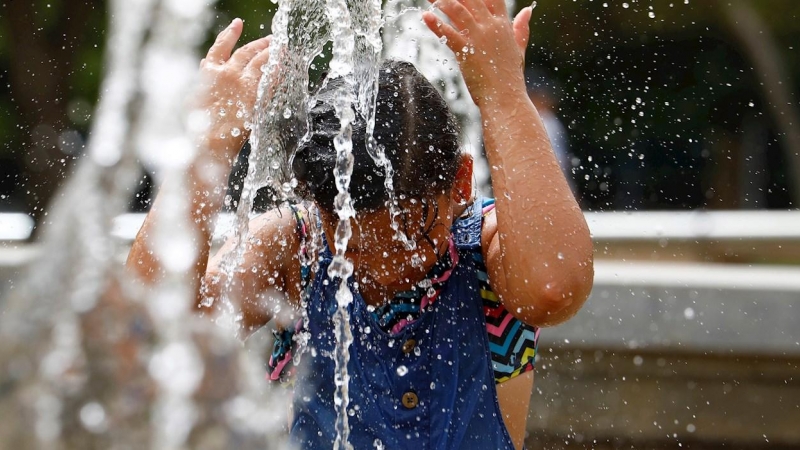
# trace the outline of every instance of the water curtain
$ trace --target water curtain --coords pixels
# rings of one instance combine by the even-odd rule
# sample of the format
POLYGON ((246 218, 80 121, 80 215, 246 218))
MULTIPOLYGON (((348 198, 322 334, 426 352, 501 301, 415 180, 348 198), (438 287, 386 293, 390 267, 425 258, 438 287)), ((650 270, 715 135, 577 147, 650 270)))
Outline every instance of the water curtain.
POLYGON ((264 374, 254 375, 251 362, 231 333, 212 326, 191 311, 194 297, 185 274, 194 247, 189 229, 186 171, 196 153, 195 138, 202 128, 185 107, 194 92, 199 47, 211 22, 211 0, 116 0, 109 2, 110 32, 106 53, 107 69, 86 153, 73 177, 65 184, 59 201, 51 207, 41 242, 41 257, 34 261, 6 304, 0 327, 0 414, 4 418, 0 431, 0 447, 49 448, 112 448, 133 443, 158 449, 194 447, 280 448, 281 440, 274 438, 285 421, 284 411, 257 386, 264 374), (148 238, 166 273, 156 288, 144 291, 129 280, 116 260, 127 248, 112 236, 113 219, 126 210, 130 193, 140 174, 139 158, 155 168, 158 180, 166 179, 160 198, 164 206, 156 212, 154 232, 148 238))
MULTIPOLYGON (((194 247, 189 229, 186 172, 196 152, 194 138, 203 128, 185 107, 195 81, 197 53, 211 17, 212 0, 114 0, 109 3, 111 21, 107 56, 107 69, 86 155, 49 214, 50 220, 43 235, 42 254, 4 308, 0 349, 0 379, 5 389, 0 395, 0 410, 7 419, 0 427, 0 442, 31 447, 110 447, 122 443, 149 443, 154 449, 234 443, 240 448, 281 448, 281 440, 273 438, 285 421, 280 403, 259 389, 259 364, 237 345, 231 331, 213 327, 193 315, 191 284, 184 275, 194 247), (130 190, 140 173, 137 158, 146 162, 164 183, 151 244, 166 273, 163 281, 146 295, 127 280, 116 259, 126 248, 112 237, 113 218, 125 211, 130 190)), ((438 80, 453 109, 464 117, 471 106, 451 54, 409 13, 427 8, 425 0, 386 3, 390 24, 381 36, 383 20, 380 0, 282 0, 274 19, 270 58, 259 87, 256 111, 238 110, 252 131, 250 164, 237 215, 238 246, 225 265, 229 275, 240 268, 241 253, 247 243, 247 222, 257 190, 265 185, 274 202, 293 200, 294 181, 289 168, 296 143, 308 133, 306 110, 320 99, 309 97, 309 68, 330 40, 334 44, 329 76, 343 79, 331 101, 342 126, 335 140, 338 227, 334 237, 337 251, 328 276, 340 282, 337 297, 336 403, 338 410, 336 448, 348 448, 348 348, 352 338, 346 306, 353 300, 346 283, 354 268, 344 256, 354 212, 348 191, 352 167, 351 125, 358 114, 367 121, 367 149, 384 171, 396 238, 409 244, 395 223, 399 209, 393 193, 391 165, 373 136, 380 55, 413 61, 431 80, 438 80)))

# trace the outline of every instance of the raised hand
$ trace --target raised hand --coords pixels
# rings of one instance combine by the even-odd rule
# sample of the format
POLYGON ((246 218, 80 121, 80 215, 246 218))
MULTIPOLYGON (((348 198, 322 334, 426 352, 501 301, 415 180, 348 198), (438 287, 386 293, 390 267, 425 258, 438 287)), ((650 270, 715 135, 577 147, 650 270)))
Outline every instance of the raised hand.
POLYGON ((525 87, 523 71, 525 50, 528 42, 529 26, 532 11, 531 7, 523 8, 513 22, 509 21, 504 0, 435 0, 434 5, 450 18, 450 24, 445 23, 430 11, 423 13, 423 20, 433 33, 446 40, 446 44, 456 55, 467 86, 476 103, 480 106, 486 99, 512 94, 525 94, 525 87))
POLYGON ((253 41, 233 52, 233 48, 242 34, 243 24, 242 19, 235 19, 228 27, 219 34, 200 65, 202 78, 204 85, 197 107, 207 112, 211 122, 204 137, 209 151, 216 157, 230 159, 234 157, 248 137, 249 132, 244 123, 252 112, 256 98, 258 84, 262 74, 261 67, 268 62, 271 36, 264 37, 253 41))

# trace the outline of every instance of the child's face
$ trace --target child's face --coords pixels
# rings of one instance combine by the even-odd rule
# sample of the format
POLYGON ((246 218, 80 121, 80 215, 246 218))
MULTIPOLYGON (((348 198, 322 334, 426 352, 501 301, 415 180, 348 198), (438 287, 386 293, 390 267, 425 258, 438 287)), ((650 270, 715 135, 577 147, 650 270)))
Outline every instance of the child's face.
MULTIPOLYGON (((357 213, 356 221, 351 221, 353 232, 348 244, 347 257, 353 261, 355 269, 355 279, 360 283, 372 283, 382 286, 404 290, 423 278, 442 253, 446 251, 450 228, 453 221, 453 209, 447 194, 434 199, 423 200, 427 205, 427 210, 421 199, 403 201, 400 206, 404 213, 395 219, 408 238, 416 243, 416 250, 407 250, 401 241, 393 239, 394 234, 388 207, 372 212, 357 213)), ((334 237, 337 222, 336 218, 323 213, 323 223, 325 234, 333 251, 335 247, 334 237)))

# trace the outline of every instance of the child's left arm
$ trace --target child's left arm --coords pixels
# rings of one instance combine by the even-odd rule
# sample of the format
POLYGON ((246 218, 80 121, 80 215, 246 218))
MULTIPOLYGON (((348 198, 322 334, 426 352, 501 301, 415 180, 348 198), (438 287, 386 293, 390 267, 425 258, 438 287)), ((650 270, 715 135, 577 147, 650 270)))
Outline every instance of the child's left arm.
POLYGON ((560 169, 540 117, 527 95, 523 72, 524 51, 527 46, 531 8, 524 8, 511 23, 508 18, 504 0, 438 0, 436 4, 452 21, 447 25, 430 12, 424 13, 423 20, 436 35, 446 37, 448 47, 456 53, 467 86, 482 115, 485 148, 489 162, 496 201, 496 214, 487 218, 483 237, 485 258, 492 285, 508 310, 526 323, 539 326, 553 325, 565 321, 576 313, 589 295, 593 279, 592 243, 585 220, 560 169))

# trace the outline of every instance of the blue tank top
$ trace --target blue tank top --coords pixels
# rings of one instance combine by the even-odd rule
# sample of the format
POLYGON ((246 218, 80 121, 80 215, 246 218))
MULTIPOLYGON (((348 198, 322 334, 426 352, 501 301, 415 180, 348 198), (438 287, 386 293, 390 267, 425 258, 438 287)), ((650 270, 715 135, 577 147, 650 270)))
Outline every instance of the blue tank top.
MULTIPOLYGON (((475 261, 466 255, 481 245, 481 203, 476 201, 469 216, 455 221, 452 231, 460 256, 459 261, 436 302, 418 319, 396 334, 388 334, 381 330, 362 297, 350 286, 354 299, 349 308, 354 339, 350 349, 348 368, 350 376, 350 443, 357 449, 385 448, 389 449, 412 448, 416 450, 484 449, 514 450, 513 443, 503 422, 498 403, 475 261)), ((297 374, 294 398, 294 418, 291 427, 291 440, 302 449, 330 448, 335 438, 334 375, 335 364, 332 358, 335 342, 332 318, 337 306, 335 295, 338 284, 324 276, 333 256, 327 245, 322 254, 317 277, 313 280, 307 300, 309 342, 297 374)))

